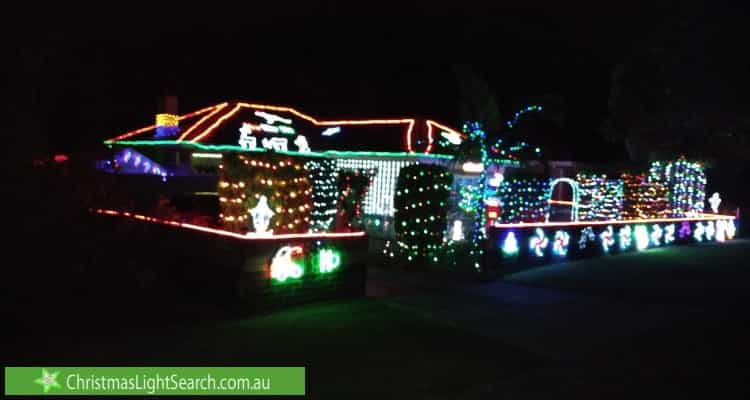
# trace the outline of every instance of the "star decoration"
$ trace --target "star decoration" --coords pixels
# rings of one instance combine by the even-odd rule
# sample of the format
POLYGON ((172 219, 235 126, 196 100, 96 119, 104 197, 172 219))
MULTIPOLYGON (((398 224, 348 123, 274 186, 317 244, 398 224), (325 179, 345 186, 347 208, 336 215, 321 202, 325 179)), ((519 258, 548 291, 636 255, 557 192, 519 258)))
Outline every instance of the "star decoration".
POLYGON ((46 369, 42 369, 42 376, 34 381, 36 383, 43 386, 44 393, 48 393, 51 387, 57 388, 61 388, 60 384, 56 382, 57 377, 59 373, 59 371, 50 374, 46 369))

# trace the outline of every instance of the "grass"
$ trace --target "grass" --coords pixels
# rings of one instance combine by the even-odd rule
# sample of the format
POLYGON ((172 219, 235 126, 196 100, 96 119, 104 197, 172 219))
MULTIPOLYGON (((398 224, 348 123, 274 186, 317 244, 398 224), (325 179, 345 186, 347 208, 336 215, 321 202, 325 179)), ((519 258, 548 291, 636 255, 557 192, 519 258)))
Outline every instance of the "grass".
POLYGON ((59 329, 39 336, 33 348, 26 348, 23 356, 9 358, 26 363, 43 363, 53 359, 57 365, 238 365, 253 366, 276 365, 305 365, 308 370, 308 392, 320 398, 383 398, 396 396, 400 398, 454 398, 480 385, 511 378, 535 368, 540 362, 529 354, 493 340, 460 330, 449 324, 413 314, 387 302, 373 299, 358 299, 300 307, 265 316, 224 322, 156 329, 145 326, 126 326, 118 332, 104 332, 90 331, 88 335, 67 335, 59 329))
POLYGON ((747 257, 750 252, 750 240, 735 240, 724 243, 710 243, 686 246, 674 246, 571 262, 554 264, 514 273, 503 277, 507 281, 530 286, 550 288, 608 297, 624 297, 685 303, 694 300, 701 302, 710 301, 723 301, 744 295, 746 283, 750 277, 750 261, 747 257))

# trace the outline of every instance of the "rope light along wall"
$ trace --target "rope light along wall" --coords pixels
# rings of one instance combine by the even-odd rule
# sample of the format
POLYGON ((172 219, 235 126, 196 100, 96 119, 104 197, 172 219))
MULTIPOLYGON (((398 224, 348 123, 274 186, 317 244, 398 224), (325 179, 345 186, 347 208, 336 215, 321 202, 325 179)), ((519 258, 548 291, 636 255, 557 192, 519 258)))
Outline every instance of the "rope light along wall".
POLYGON ((401 168, 409 165, 416 164, 416 161, 400 160, 377 160, 355 159, 341 159, 336 159, 337 170, 360 170, 371 169, 375 170, 375 175, 372 180, 372 186, 368 192, 363 202, 363 210, 366 215, 374 215, 384 217, 394 217, 394 205, 393 201, 396 188, 397 181, 401 168))

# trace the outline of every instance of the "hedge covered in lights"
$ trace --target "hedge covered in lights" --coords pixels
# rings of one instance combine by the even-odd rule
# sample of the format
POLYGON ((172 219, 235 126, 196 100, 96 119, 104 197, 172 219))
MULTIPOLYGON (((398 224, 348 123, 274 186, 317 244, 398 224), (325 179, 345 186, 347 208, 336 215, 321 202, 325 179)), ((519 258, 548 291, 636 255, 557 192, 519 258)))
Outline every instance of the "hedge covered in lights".
POLYGON ((223 228, 230 231, 240 233, 271 233, 276 234, 309 232, 310 228, 310 217, 312 209, 312 190, 305 159, 268 153, 261 153, 252 155, 238 154, 226 154, 219 169, 218 193, 220 204, 220 221, 223 228))
POLYGON ((447 222, 446 216, 448 199, 453 175, 444 167, 436 165, 413 165, 402 168, 398 178, 395 199, 394 197, 396 239, 399 245, 406 254, 409 260, 424 259, 428 257, 442 245, 447 222))
POLYGON ((498 189, 498 195, 502 204, 501 217, 502 222, 506 223, 529 222, 540 222, 544 221, 549 210, 549 206, 548 202, 550 189, 550 180, 545 178, 506 178, 501 184, 498 189))

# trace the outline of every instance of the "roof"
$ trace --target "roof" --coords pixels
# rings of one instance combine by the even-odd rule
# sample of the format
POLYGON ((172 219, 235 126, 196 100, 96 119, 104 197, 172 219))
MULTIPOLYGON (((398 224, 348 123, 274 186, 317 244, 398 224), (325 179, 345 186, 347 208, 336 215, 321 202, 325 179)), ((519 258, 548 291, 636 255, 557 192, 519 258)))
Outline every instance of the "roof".
MULTIPOLYGON (((208 145, 258 146, 281 142, 289 150, 299 150, 295 147, 309 146, 310 151, 336 150, 341 151, 369 151, 427 153, 435 151, 439 135, 465 136, 458 131, 436 121, 411 118, 320 120, 289 107, 264 105, 241 102, 226 102, 192 112, 178 117, 180 129, 175 141, 208 145), (299 142, 299 136, 303 136, 304 140, 299 142)), ((132 140, 154 140, 156 124, 122 134, 105 141, 109 143, 132 140)))

